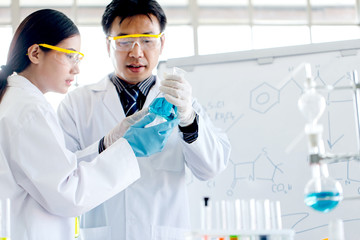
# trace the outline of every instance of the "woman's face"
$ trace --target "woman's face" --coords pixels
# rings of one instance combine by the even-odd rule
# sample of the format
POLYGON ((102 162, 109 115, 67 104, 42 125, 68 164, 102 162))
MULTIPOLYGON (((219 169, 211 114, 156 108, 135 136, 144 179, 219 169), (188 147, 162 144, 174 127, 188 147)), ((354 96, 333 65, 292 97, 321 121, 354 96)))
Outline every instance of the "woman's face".
MULTIPOLYGON (((37 80, 37 87, 44 93, 49 92, 66 93, 74 80, 75 75, 80 72, 78 64, 72 57, 72 56, 66 53, 50 49, 49 51, 44 51, 40 62, 39 63, 39 76, 37 80)), ((80 51, 80 47, 81 43, 80 35, 75 35, 62 41, 55 46, 65 49, 76 51, 80 51)))

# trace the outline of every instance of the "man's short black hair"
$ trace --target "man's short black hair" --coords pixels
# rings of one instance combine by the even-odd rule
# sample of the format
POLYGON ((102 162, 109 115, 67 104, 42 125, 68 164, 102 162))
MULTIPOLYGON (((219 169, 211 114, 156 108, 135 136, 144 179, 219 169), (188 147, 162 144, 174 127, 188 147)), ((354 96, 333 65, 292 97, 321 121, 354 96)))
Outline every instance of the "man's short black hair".
POLYGON ((108 37, 111 26, 113 22, 116 17, 121 17, 120 24, 125 19, 137 15, 147 15, 150 19, 150 15, 154 15, 158 20, 160 24, 160 29, 162 33, 165 29, 167 21, 166 16, 163 10, 159 4, 156 0, 113 0, 106 8, 104 13, 102 17, 102 26, 104 32, 108 37))

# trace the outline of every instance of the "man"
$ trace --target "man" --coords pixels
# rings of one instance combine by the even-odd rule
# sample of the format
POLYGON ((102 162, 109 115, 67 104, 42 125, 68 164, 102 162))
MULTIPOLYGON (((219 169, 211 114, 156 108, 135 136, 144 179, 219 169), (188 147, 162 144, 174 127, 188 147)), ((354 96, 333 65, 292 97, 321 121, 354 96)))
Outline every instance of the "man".
POLYGON ((182 77, 171 75, 160 84, 160 79, 152 74, 164 46, 166 17, 160 5, 154 0, 113 0, 106 8, 102 21, 103 29, 107 37, 107 49, 115 70, 98 83, 77 89, 69 93, 59 107, 58 112, 68 148, 73 151, 80 150, 99 138, 99 151, 104 150, 103 135, 126 116, 131 114, 134 110, 149 106, 160 91, 164 93, 166 99, 178 109, 179 126, 174 129, 162 151, 149 157, 138 158, 141 172, 141 178, 125 190, 83 217, 82 233, 89 233, 92 239, 135 240, 144 239, 183 239, 183 233, 190 228, 188 202, 185 178, 185 164, 200 181, 210 179, 226 168, 230 153, 230 145, 226 135, 214 127, 198 102, 192 98, 191 85, 182 77), (135 104, 130 101, 136 99, 135 104))

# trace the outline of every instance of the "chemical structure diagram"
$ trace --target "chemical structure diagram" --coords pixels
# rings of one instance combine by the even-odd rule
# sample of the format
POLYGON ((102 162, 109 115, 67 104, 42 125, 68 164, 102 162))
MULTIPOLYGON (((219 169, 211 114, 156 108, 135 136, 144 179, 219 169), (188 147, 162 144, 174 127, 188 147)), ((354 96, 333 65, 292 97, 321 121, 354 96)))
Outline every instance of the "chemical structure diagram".
MULTIPOLYGON (((335 176, 334 178, 342 183, 343 186, 350 186, 354 184, 360 185, 360 178, 358 175, 360 167, 360 163, 353 161, 345 161, 347 162, 333 163, 329 164, 329 168, 330 170, 334 169, 338 171, 339 173, 339 170, 344 173, 343 176, 335 176)), ((360 186, 359 187, 358 185, 356 194, 360 195, 360 186)))
POLYGON ((280 99, 280 90, 272 86, 269 83, 265 82, 250 91, 250 109, 263 114, 267 112, 272 108, 279 103, 280 99))
MULTIPOLYGON (((252 110, 261 114, 265 114, 280 103, 280 97, 281 93, 289 84, 293 84, 300 90, 301 94, 304 90, 302 83, 297 82, 294 77, 291 77, 282 83, 280 87, 275 87, 267 82, 263 82, 256 87, 250 90, 250 103, 249 108, 252 110)), ((357 177, 359 168, 358 170, 351 166, 358 164, 351 161, 347 162, 330 164, 330 168, 333 164, 333 168, 343 168, 343 177, 338 177, 337 180, 343 180, 345 185, 349 185, 352 183, 360 183, 360 178, 357 177)), ((331 150, 345 138, 345 134, 339 134, 335 136, 332 130, 332 113, 328 110, 326 116, 327 122, 327 132, 326 141, 327 147, 331 150)), ((328 91, 324 95, 326 99, 326 103, 328 107, 333 104, 350 103, 354 102, 351 96, 340 98, 332 98, 332 92, 328 91)), ((351 74, 348 72, 332 82, 332 86, 335 87, 344 83, 347 84, 351 81, 351 74)), ((317 65, 314 77, 315 82, 321 86, 325 86, 329 84, 321 77, 320 65, 317 65)), ((289 66, 288 70, 290 73, 295 69, 289 66)), ((235 169, 239 167, 233 163, 235 169)), ((358 189, 358 194, 360 194, 360 186, 358 189)), ((239 181, 241 178, 234 177, 239 181)), ((236 170, 235 171, 235 177, 236 175, 236 170)))
POLYGON ((234 190, 238 182, 243 181, 247 181, 251 182, 256 181, 264 181, 269 182, 274 193, 282 192, 286 194, 287 192, 292 190, 291 184, 277 183, 275 179, 278 174, 285 174, 281 168, 282 163, 277 164, 276 165, 268 155, 266 148, 263 148, 259 154, 252 161, 246 162, 237 163, 230 161, 233 166, 234 174, 234 178, 230 188, 227 192, 228 197, 234 195, 234 190))
POLYGON ((227 132, 242 118, 243 118, 244 114, 240 114, 238 115, 236 114, 232 111, 227 110, 226 107, 225 101, 221 100, 215 100, 213 101, 209 101, 204 107, 205 110, 213 122, 224 126, 224 131, 227 132))
MULTIPOLYGON (((236 195, 236 191, 237 186, 244 182, 262 182, 276 194, 288 194, 293 188, 292 183, 284 182, 280 179, 286 179, 285 173, 283 169, 282 162, 279 163, 271 157, 267 149, 264 146, 254 158, 244 162, 236 162, 230 158, 229 167, 232 172, 230 180, 230 186, 226 192, 229 197, 236 195)), ((280 103, 281 93, 287 89, 290 85, 295 86, 295 89, 299 89, 299 97, 304 91, 303 82, 298 78, 290 77, 277 86, 274 86, 270 83, 265 81, 250 89, 249 93, 250 97, 249 110, 261 114, 265 114, 277 107, 280 103)), ((230 132, 240 120, 246 117, 246 113, 239 113, 234 110, 229 108, 224 100, 214 98, 203 105, 206 111, 213 122, 220 125, 226 132, 230 132)), ((324 116, 327 120, 327 130, 326 143, 330 150, 343 140, 345 135, 341 134, 336 135, 331 130, 333 126, 332 118, 333 116, 329 110, 324 116)), ((347 186, 353 183, 360 183, 360 178, 355 177, 351 172, 350 163, 338 163, 344 165, 344 170, 347 174, 342 179, 347 186)), ((326 85, 328 84, 321 75, 322 68, 318 65, 315 66, 314 79, 319 85, 326 85)), ((341 99, 331 98, 331 92, 327 92, 326 101, 327 106, 338 103, 352 102, 351 96, 349 99, 341 99)), ((347 82, 351 78, 350 73, 347 73, 332 82, 333 86, 347 82)), ((215 188, 217 179, 216 178, 206 182, 206 187, 210 189, 215 188)), ((196 181, 191 173, 187 175, 187 185, 191 185, 196 181)), ((289 67, 287 72, 292 73, 294 67, 289 67)), ((360 186, 357 193, 360 195, 360 186)))
MULTIPOLYGON (((256 87, 250 90, 250 99, 249 108, 252 110, 261 114, 265 114, 273 108, 280 103, 280 97, 281 93, 288 85, 292 83, 299 88, 300 92, 305 91, 301 84, 296 81, 294 77, 290 77, 287 81, 283 82, 281 87, 275 87, 270 84, 266 82, 261 83, 256 87)), ((333 137, 331 130, 331 119, 330 112, 327 113, 328 131, 328 136, 327 143, 329 148, 332 149, 344 136, 343 134, 339 136, 333 137)), ((331 100, 331 92, 328 92, 327 95, 326 102, 328 106, 337 103, 352 102, 352 99, 331 100)), ((316 74, 314 77, 315 82, 317 82, 323 86, 327 85, 327 84, 320 75, 320 66, 316 65, 316 74)), ((347 73, 338 79, 331 85, 335 86, 345 81, 348 82, 350 81, 350 73, 347 73)), ((293 67, 289 67, 290 74, 294 69, 293 67)))

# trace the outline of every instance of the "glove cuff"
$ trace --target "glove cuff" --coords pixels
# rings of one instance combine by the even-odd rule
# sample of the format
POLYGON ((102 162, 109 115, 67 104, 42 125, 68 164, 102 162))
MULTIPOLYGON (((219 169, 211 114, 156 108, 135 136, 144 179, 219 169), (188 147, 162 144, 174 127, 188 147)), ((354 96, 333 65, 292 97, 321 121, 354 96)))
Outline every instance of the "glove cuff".
POLYGON ((107 136, 106 134, 103 138, 103 143, 104 149, 108 148, 111 144, 111 139, 108 138, 110 138, 109 133, 107 136))
POLYGON ((196 115, 194 110, 191 110, 191 112, 189 116, 189 117, 182 119, 180 119, 179 126, 182 127, 186 127, 192 124, 195 119, 195 117, 196 115))

